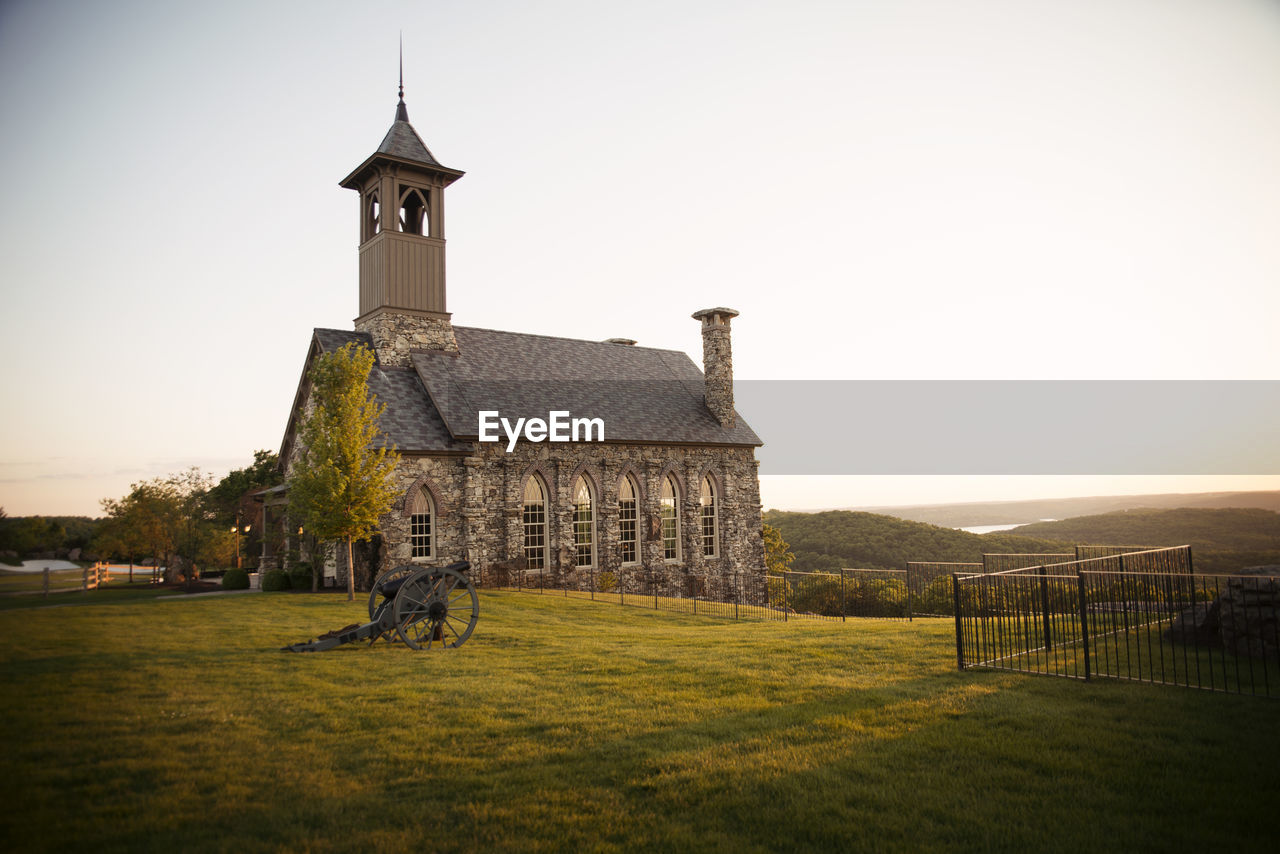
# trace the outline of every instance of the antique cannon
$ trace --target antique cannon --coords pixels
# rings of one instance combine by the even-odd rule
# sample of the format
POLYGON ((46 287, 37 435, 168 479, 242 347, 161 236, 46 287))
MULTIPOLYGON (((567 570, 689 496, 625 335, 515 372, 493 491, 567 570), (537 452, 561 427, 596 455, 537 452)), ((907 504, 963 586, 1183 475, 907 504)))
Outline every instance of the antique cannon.
POLYGON ((372 643, 384 637, 392 643, 397 639, 412 649, 430 648, 436 644, 444 648, 459 647, 471 634, 478 619, 478 598, 474 585, 464 574, 471 566, 466 560, 440 568, 403 565, 384 572, 375 580, 368 601, 369 623, 351 625, 328 633, 313 640, 284 647, 284 651, 301 652, 323 651, 341 645, 367 639, 372 643))

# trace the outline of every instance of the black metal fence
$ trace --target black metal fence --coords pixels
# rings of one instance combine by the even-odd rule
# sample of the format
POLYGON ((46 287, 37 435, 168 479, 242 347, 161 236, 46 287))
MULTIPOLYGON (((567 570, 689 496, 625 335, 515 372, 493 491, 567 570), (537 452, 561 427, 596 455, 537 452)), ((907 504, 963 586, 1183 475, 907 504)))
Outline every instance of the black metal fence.
POLYGON ((995 573, 952 575, 958 665, 1087 679, 1100 676, 1280 698, 1280 578, 1268 575, 1203 575, 1194 573, 1189 547, 1123 553, 1060 564, 995 573))
POLYGON ((907 564, 906 578, 910 596, 910 609, 913 616, 951 617, 955 612, 954 607, 952 575, 956 573, 969 574, 984 572, 984 563, 932 562, 914 561, 907 564))
POLYGON ((910 610, 913 616, 953 617, 955 613, 951 576, 955 573, 968 574, 1007 572, 1016 570, 1037 569, 1041 566, 1054 565, 1092 557, 1110 556, 1139 551, 1151 551, 1153 547, 1133 546, 1076 546, 1074 552, 1050 553, 984 553, 982 563, 912 561, 907 563, 907 582, 911 597, 910 610))
POLYGON ((852 617, 910 619, 906 571, 845 569, 835 573, 787 572, 777 576, 739 573, 706 577, 675 577, 670 573, 638 567, 603 572, 588 568, 560 574, 533 571, 509 573, 495 585, 500 589, 605 602, 677 612, 747 620, 823 619, 842 620, 852 617))
POLYGON ((1075 550, 1075 560, 1083 560, 1101 557, 1115 556, 1123 554, 1151 551, 1156 547, 1136 545, 1124 546, 1102 545, 1076 545, 1075 550))
POLYGON ((1076 553, 995 553, 983 555, 983 571, 987 573, 994 573, 1039 566, 1052 565, 1070 562, 1077 559, 1076 553))

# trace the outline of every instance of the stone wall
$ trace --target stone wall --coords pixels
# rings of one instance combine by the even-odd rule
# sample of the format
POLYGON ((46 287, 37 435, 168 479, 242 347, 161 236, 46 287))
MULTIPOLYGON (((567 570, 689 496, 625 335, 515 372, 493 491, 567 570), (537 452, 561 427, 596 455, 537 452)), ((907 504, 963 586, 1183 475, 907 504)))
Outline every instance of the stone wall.
POLYGON ((1210 646, 1220 645, 1233 655, 1272 660, 1280 659, 1280 564, 1242 568, 1223 580, 1217 597, 1210 602, 1198 603, 1174 617, 1163 637, 1179 642, 1210 646))
POLYGON ((1228 651, 1235 655, 1274 660, 1280 657, 1280 615, 1280 564, 1242 568, 1237 574, 1227 579, 1218 601, 1218 619, 1223 642, 1228 651))
POLYGON ((698 591, 710 597, 724 596, 733 573, 763 576, 764 563, 757 467, 752 448, 714 448, 596 443, 537 444, 525 442, 508 455, 500 443, 475 444, 471 456, 405 456, 397 474, 402 492, 395 507, 380 522, 385 545, 383 569, 410 562, 441 566, 462 558, 472 562, 472 575, 481 583, 495 583, 494 566, 523 555, 522 501, 525 482, 536 472, 548 487, 546 583, 589 586, 591 575, 620 569, 618 491, 623 476, 630 473, 638 485, 638 565, 626 574, 627 579, 654 578, 663 593, 698 591), (578 474, 585 474, 595 498, 596 561, 591 570, 574 567, 572 488, 578 474), (431 559, 411 559, 408 510, 416 489, 427 489, 435 506, 435 551, 431 559), (671 472, 680 486, 681 560, 664 561, 660 533, 660 499, 662 479, 671 472), (718 555, 710 559, 702 554, 699 498, 701 481, 708 473, 717 487, 719 532, 718 555))
POLYGON ((410 353, 415 350, 438 350, 456 352, 458 348, 451 323, 447 316, 434 316, 382 310, 356 322, 355 327, 357 332, 368 333, 372 338, 381 364, 385 366, 407 366, 411 364, 410 353))

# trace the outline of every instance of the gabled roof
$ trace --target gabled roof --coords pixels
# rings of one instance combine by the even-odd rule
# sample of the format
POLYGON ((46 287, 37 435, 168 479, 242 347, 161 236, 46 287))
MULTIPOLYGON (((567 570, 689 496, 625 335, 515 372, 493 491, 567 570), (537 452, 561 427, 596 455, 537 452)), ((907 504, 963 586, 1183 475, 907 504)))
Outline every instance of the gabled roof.
MULTIPOLYGON (((469 450, 467 445, 452 438, 413 369, 382 366, 375 357, 375 363, 369 377, 369 390, 386 406, 379 424, 397 450, 404 452, 431 452, 464 453, 469 450)), ((334 352, 349 342, 360 344, 375 352, 372 339, 367 333, 318 328, 313 331, 312 342, 290 415, 280 453, 282 463, 286 461, 300 424, 303 405, 309 390, 308 374, 313 358, 320 353, 334 352)))
MULTIPOLYGON (((375 360, 368 387, 385 407, 380 426, 400 452, 466 454, 478 436, 478 411, 492 409, 513 420, 518 417, 547 417, 551 410, 568 410, 572 417, 603 419, 607 442, 758 446, 763 443, 739 415, 733 428, 725 429, 705 406, 702 373, 687 355, 678 351, 454 326, 459 352, 421 351, 412 354, 413 368, 386 367, 375 360)), ((314 357, 353 342, 373 349, 373 339, 366 333, 316 328, 279 456, 287 461, 308 389, 307 372, 314 357)))
POLYGON ((412 354, 413 364, 441 418, 455 439, 475 439, 478 435, 477 412, 492 409, 513 420, 517 417, 546 417, 551 410, 567 410, 574 417, 603 419, 607 441, 672 444, 761 445, 760 439, 739 416, 733 428, 724 428, 705 405, 703 375, 687 355, 678 351, 454 326, 459 353, 423 351, 412 354))

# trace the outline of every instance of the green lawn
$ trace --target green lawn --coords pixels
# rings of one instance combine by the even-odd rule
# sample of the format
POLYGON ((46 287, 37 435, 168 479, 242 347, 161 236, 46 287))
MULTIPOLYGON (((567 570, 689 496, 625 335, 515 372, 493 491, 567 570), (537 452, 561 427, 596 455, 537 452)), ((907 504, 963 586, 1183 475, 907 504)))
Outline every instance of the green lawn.
POLYGON ((954 624, 948 620, 738 623, 550 596, 484 592, 478 630, 459 650, 415 652, 382 643, 306 655, 283 654, 278 647, 365 618, 364 606, 333 595, 261 594, 0 612, 3 734, 0 838, 8 850, 382 851, 563 850, 725 851, 962 850, 1272 850, 1280 759, 1280 705, 1272 701, 1171 688, 955 670, 954 624))

